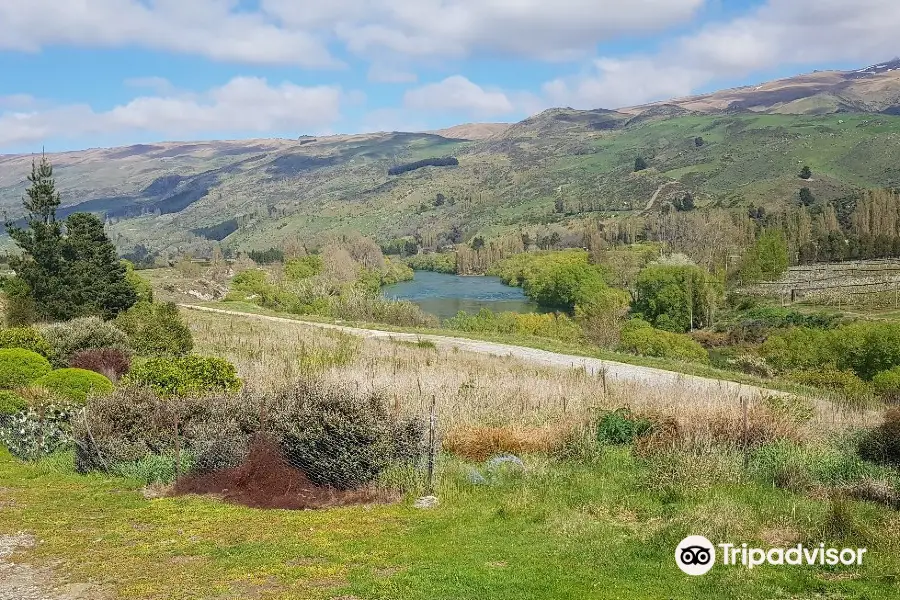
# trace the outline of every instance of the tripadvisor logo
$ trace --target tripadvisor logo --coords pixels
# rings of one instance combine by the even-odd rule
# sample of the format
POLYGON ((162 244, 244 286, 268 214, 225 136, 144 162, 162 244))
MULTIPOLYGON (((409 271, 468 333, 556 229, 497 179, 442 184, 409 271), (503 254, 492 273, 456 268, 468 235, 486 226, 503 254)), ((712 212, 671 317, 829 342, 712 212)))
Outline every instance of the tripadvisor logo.
POLYGON ((706 574, 716 564, 717 548, 721 564, 728 566, 741 565, 749 569, 765 564, 774 565, 818 565, 822 566, 851 565, 861 565, 866 548, 826 548, 824 543, 811 547, 806 547, 801 544, 788 548, 752 548, 745 544, 738 545, 727 543, 715 545, 703 536, 692 535, 679 542, 675 552, 676 565, 685 573, 694 576, 706 574))

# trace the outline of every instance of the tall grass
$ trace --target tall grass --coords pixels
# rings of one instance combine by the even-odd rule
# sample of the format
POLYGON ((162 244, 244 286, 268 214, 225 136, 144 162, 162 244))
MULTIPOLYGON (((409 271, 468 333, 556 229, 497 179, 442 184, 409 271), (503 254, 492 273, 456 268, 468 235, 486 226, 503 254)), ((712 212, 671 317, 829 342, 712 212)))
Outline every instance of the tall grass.
POLYGON ((688 377, 661 384, 651 380, 626 382, 588 373, 584 369, 544 367, 515 358, 455 351, 426 351, 414 344, 399 344, 377 339, 362 339, 337 331, 241 316, 185 311, 199 352, 223 356, 234 363, 248 387, 265 390, 313 372, 324 381, 337 385, 350 382, 363 392, 376 392, 389 399, 395 413, 426 416, 434 398, 440 435, 447 436, 484 427, 578 428, 593 421, 598 412, 626 406, 633 411, 676 423, 679 445, 696 448, 730 443, 735 446, 756 445, 775 438, 799 441, 821 437, 828 432, 875 422, 875 414, 837 405, 826 400, 752 397, 745 408, 738 394, 711 386, 700 387, 688 377))

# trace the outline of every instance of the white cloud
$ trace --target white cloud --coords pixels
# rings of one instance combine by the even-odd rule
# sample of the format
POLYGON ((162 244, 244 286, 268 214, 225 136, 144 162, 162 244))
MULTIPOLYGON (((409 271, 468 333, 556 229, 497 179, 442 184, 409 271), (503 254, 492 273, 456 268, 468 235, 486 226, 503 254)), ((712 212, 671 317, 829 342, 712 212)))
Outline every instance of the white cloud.
POLYGON ((552 103, 581 108, 614 108, 686 95, 716 80, 742 78, 763 70, 790 65, 813 65, 836 61, 865 64, 889 58, 897 54, 896 32, 900 29, 900 13, 894 0, 859 0, 851 3, 844 0, 771 0, 747 15, 726 22, 707 25, 697 32, 680 37, 669 43, 657 54, 597 59, 591 72, 580 76, 556 79, 545 84, 543 90, 546 98, 552 103))
POLYGON ((154 76, 136 77, 129 78, 124 81, 125 85, 130 87, 151 89, 154 93, 161 95, 171 94, 175 92, 175 88, 171 82, 166 78, 154 76))
POLYGON ((0 50, 37 51, 47 45, 67 45, 91 47, 116 47, 133 46, 205 56, 215 60, 262 64, 294 64, 310 68, 335 67, 341 64, 329 52, 323 41, 309 31, 283 28, 271 23, 264 14, 257 12, 237 12, 234 0, 151 0, 147 3, 136 0, 28 0, 0 0, 0 50))
POLYGON ((488 91, 459 74, 447 78, 440 82, 430 84, 408 91, 404 94, 403 103, 406 108, 423 111, 448 111, 461 112, 476 116, 487 116, 511 113, 516 109, 506 94, 500 91, 488 91))
POLYGON ((292 64, 310 68, 342 66, 328 48, 336 41, 367 60, 380 57, 401 57, 419 59, 471 56, 480 53, 557 60, 589 55, 598 43, 632 34, 656 31, 688 20, 703 4, 705 0, 557 0, 551 3, 544 0, 329 0, 325 2, 293 0, 260 0, 258 9, 245 9, 238 0, 0 0, 0 50, 35 51, 52 44, 91 47, 140 47, 208 57, 215 60, 262 64, 292 64))
POLYGON ((354 95, 345 96, 339 88, 330 86, 302 87, 289 83, 274 86, 259 78, 237 77, 222 86, 200 94, 190 93, 140 97, 105 112, 96 112, 86 105, 69 105, 25 112, 0 111, 0 147, 40 142, 50 138, 76 138, 84 136, 140 131, 182 138, 188 135, 214 134, 221 131, 264 134, 287 129, 322 132, 339 120, 341 102, 348 97, 353 100, 354 95))
POLYGON ((411 83, 416 82, 418 78, 416 73, 398 68, 393 68, 378 62, 372 64, 368 71, 367 78, 369 82, 378 83, 411 83))

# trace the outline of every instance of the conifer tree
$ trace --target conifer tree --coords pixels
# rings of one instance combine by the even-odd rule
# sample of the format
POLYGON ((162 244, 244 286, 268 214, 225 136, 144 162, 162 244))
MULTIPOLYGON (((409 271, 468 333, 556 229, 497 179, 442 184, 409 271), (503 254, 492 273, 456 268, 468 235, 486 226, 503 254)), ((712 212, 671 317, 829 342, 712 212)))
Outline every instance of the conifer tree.
POLYGON ((21 248, 21 255, 10 260, 10 265, 21 284, 15 288, 27 295, 36 317, 49 320, 65 320, 81 316, 94 315, 111 318, 137 301, 136 290, 127 282, 125 266, 120 263, 113 244, 105 233, 103 221, 91 214, 75 213, 66 220, 64 233, 62 223, 57 220, 56 212, 60 204, 60 194, 56 191, 52 166, 45 155, 39 163, 33 161, 31 173, 28 177, 29 184, 23 204, 28 213, 26 218, 27 228, 20 227, 11 222, 5 224, 11 239, 21 248))

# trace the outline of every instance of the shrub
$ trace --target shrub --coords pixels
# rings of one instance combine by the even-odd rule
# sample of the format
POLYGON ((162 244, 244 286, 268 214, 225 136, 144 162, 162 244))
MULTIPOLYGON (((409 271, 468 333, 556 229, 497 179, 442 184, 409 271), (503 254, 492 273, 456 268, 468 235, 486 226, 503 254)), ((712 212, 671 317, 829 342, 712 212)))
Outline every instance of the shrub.
POLYGON ((891 408, 885 412, 882 424, 866 433, 860 440, 858 450, 861 457, 871 461, 900 467, 900 408, 891 408))
POLYGON ((766 378, 774 376, 774 372, 770 365, 767 364, 764 359, 754 355, 748 354, 742 354, 728 361, 729 366, 741 372, 748 374, 766 378))
POLYGON ((709 354, 702 346, 687 336, 655 329, 647 322, 640 319, 631 319, 624 326, 621 334, 620 349, 626 352, 646 356, 658 357, 686 361, 700 362, 705 364, 709 364, 709 354))
POLYGON ((496 313, 484 307, 474 316, 461 311, 455 316, 445 321, 444 327, 458 331, 525 335, 548 338, 559 339, 565 341, 577 341, 583 339, 584 335, 577 323, 563 313, 556 313, 542 314, 530 313, 526 314, 511 312, 496 313))
POLYGON ((721 284, 712 280, 711 276, 702 268, 692 265, 651 264, 640 272, 634 284, 635 292, 635 299, 632 305, 633 313, 653 324, 654 327, 677 333, 683 333, 694 327, 703 327, 717 296, 721 294, 721 284))
POLYGON ((424 312, 420 307, 413 302, 390 300, 379 295, 356 291, 352 291, 330 300, 329 311, 332 316, 347 320, 365 322, 376 322, 402 326, 435 327, 439 325, 437 318, 424 312))
POLYGON ((50 372, 53 368, 46 358, 30 350, 16 348, 12 349, 0 349, 0 389, 14 389, 26 386, 32 382, 50 372))
POLYGON ((28 406, 28 402, 16 393, 6 390, 0 390, 0 422, 2 422, 7 418, 25 410, 28 406))
POLYGON ((217 391, 231 392, 240 389, 242 382, 238 377, 234 365, 222 358, 191 355, 177 358, 155 358, 144 361, 134 366, 125 379, 127 383, 150 388, 162 396, 182 396, 199 393, 217 391))
POLYGON ((313 482, 342 489, 351 489, 374 481, 388 466, 397 461, 412 461, 420 455, 424 429, 420 421, 398 421, 390 417, 383 399, 376 395, 364 396, 342 388, 328 387, 312 382, 302 382, 294 387, 283 390, 275 400, 275 406, 284 407, 275 418, 286 458, 290 464, 303 470, 313 482))
POLYGON ((75 368, 66 368, 53 371, 34 381, 33 385, 44 388, 73 403, 83 405, 86 401, 89 394, 103 394, 111 392, 115 387, 107 377, 93 371, 75 368))
POLYGON ((284 271, 287 278, 295 281, 308 278, 322 273, 323 265, 322 257, 317 255, 309 255, 304 257, 288 260, 284 265, 284 271))
POLYGON ((22 348, 30 350, 47 358, 51 355, 52 349, 40 332, 35 329, 28 327, 20 327, 16 328, 9 328, 0 330, 0 348, 22 348))
POLYGON ((85 317, 46 326, 42 329, 42 333, 52 348, 51 360, 56 367, 66 367, 74 354, 82 350, 92 349, 113 348, 125 351, 129 350, 129 342, 126 334, 110 322, 106 322, 97 317, 85 317))
POLYGON ((193 348, 193 341, 190 330, 181 317, 177 307, 174 303, 161 304, 146 302, 140 302, 125 312, 120 314, 115 321, 116 326, 127 334, 132 348, 138 354, 148 356, 182 356, 190 353, 193 348))
POLYGON ((620 408, 602 414, 597 422, 596 429, 597 441, 602 444, 624 445, 632 443, 636 439, 649 433, 652 428, 651 420, 636 416, 627 408, 620 408))
POLYGON ((892 402, 896 402, 900 401, 900 366, 888 370, 880 372, 874 376, 872 381, 875 392, 884 399, 892 402))
POLYGON ((92 371, 101 374, 113 381, 117 380, 130 370, 131 359, 128 353, 116 348, 104 348, 93 350, 82 350, 73 355, 69 363, 70 367, 92 371))
POLYGON ((70 421, 76 407, 64 402, 29 407, 24 411, 13 416, 0 426, 0 444, 6 446, 10 453, 23 460, 35 460, 51 454, 72 442, 70 421))

